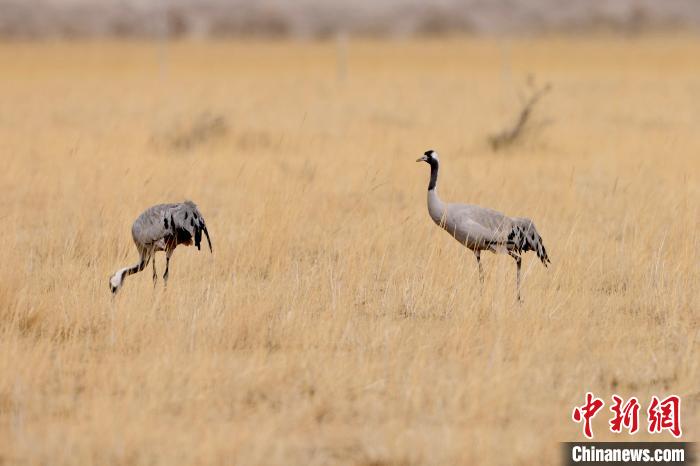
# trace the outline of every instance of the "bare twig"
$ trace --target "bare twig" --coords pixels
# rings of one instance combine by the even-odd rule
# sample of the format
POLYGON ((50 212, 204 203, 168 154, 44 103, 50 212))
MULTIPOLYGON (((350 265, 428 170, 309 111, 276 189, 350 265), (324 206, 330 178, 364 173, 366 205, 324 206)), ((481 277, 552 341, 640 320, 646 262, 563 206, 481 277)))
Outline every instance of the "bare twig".
POLYGON ((551 86, 549 83, 533 93, 520 112, 516 123, 511 127, 489 137, 489 141, 491 146, 494 151, 511 144, 517 140, 522 133, 535 105, 545 94, 551 90, 551 86))
POLYGON ((169 145, 174 149, 183 151, 188 150, 197 145, 223 135, 227 132, 228 126, 225 117, 205 112, 198 117, 190 126, 180 128, 172 133, 168 138, 169 145))

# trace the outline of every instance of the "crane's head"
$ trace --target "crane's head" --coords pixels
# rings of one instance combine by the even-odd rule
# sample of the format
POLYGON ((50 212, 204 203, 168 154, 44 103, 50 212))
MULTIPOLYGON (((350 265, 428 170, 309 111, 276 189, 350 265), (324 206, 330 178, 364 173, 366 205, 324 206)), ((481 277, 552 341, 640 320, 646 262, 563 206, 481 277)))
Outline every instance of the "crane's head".
POLYGON ((123 283, 124 275, 126 269, 121 269, 112 275, 109 280, 110 290, 112 294, 116 294, 121 287, 123 283))
POLYGON ((436 162, 438 162, 438 155, 436 151, 432 150, 427 150, 424 154, 423 156, 416 160, 416 162, 425 162, 431 165, 436 162))

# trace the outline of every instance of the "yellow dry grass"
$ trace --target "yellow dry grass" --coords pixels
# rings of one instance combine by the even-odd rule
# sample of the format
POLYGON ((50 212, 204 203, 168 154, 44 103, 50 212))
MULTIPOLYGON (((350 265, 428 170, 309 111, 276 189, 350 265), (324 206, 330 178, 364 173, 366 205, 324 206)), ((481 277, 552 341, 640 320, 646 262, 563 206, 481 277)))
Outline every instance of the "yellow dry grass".
MULTIPOLYGON (((0 464, 261 464, 278 465, 557 464, 560 441, 582 439, 581 430, 569 417, 588 389, 607 400, 613 392, 647 401, 651 395, 681 394, 685 439, 698 439, 700 392, 700 208, 700 43, 693 37, 631 39, 454 40, 415 42, 349 42, 346 79, 338 80, 334 43, 123 43, 5 44, 0 46, 0 149, 2 160, 0 215, 5 232, 0 265, 0 464), (485 254, 486 285, 480 294, 474 257, 429 220, 425 203, 428 167, 413 161, 428 147, 441 153, 440 193, 444 200, 474 203, 534 219, 554 262, 547 270, 529 253, 524 263, 523 306, 514 304, 514 264, 510 258, 485 254), (211 230, 215 254, 182 247, 174 253, 168 290, 152 286, 150 269, 129 278, 114 301, 106 283, 113 270, 137 261, 129 227, 141 210, 155 203, 187 199, 198 202, 211 230), (509 151, 491 154, 486 137, 514 119, 528 72, 554 87, 536 109, 530 135, 509 151), (171 146, 206 114, 224 117, 227 130, 180 149, 171 146)), ((607 408, 595 421, 596 438, 610 440, 607 408)), ((670 439, 667 434, 636 439, 670 439)))

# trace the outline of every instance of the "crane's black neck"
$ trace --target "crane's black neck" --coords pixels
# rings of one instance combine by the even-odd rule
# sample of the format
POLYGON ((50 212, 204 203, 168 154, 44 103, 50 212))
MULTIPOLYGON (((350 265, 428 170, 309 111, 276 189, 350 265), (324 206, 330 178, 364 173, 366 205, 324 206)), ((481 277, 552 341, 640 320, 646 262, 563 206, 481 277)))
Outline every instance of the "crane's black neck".
POLYGON ((429 159, 429 163, 431 167, 431 174, 428 189, 430 191, 436 188, 437 178, 438 176, 439 164, 438 160, 434 159, 429 159))

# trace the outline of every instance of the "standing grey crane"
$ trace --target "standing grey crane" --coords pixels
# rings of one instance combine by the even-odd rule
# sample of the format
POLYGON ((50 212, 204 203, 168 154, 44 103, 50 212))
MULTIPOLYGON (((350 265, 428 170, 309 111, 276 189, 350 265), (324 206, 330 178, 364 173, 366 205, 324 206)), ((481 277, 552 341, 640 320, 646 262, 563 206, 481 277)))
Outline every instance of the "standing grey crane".
POLYGON ((173 252, 178 245, 183 244, 188 246, 194 244, 199 250, 203 232, 205 234, 211 252, 213 252, 209 235, 204 218, 193 201, 186 201, 181 203, 167 204, 160 204, 150 207, 139 216, 132 225, 132 236, 140 256, 139 262, 133 266, 123 268, 115 272, 109 280, 111 293, 115 294, 122 287, 125 277, 141 271, 147 266, 149 261, 153 258, 153 280, 155 285, 157 279, 155 259, 155 251, 166 251, 166 267, 163 278, 167 286, 169 270, 169 263, 173 252))
POLYGON ((527 218, 509 217, 494 210, 474 205, 444 203, 438 196, 436 188, 439 166, 438 154, 433 150, 428 150, 415 162, 426 162, 431 166, 431 172, 427 200, 429 213, 434 222, 444 229, 458 241, 474 252, 478 266, 480 280, 483 284, 483 271, 480 259, 481 250, 486 250, 496 253, 506 253, 515 259, 517 268, 517 300, 521 301, 520 290, 521 253, 534 250, 545 267, 550 261, 541 238, 532 221, 527 218))

